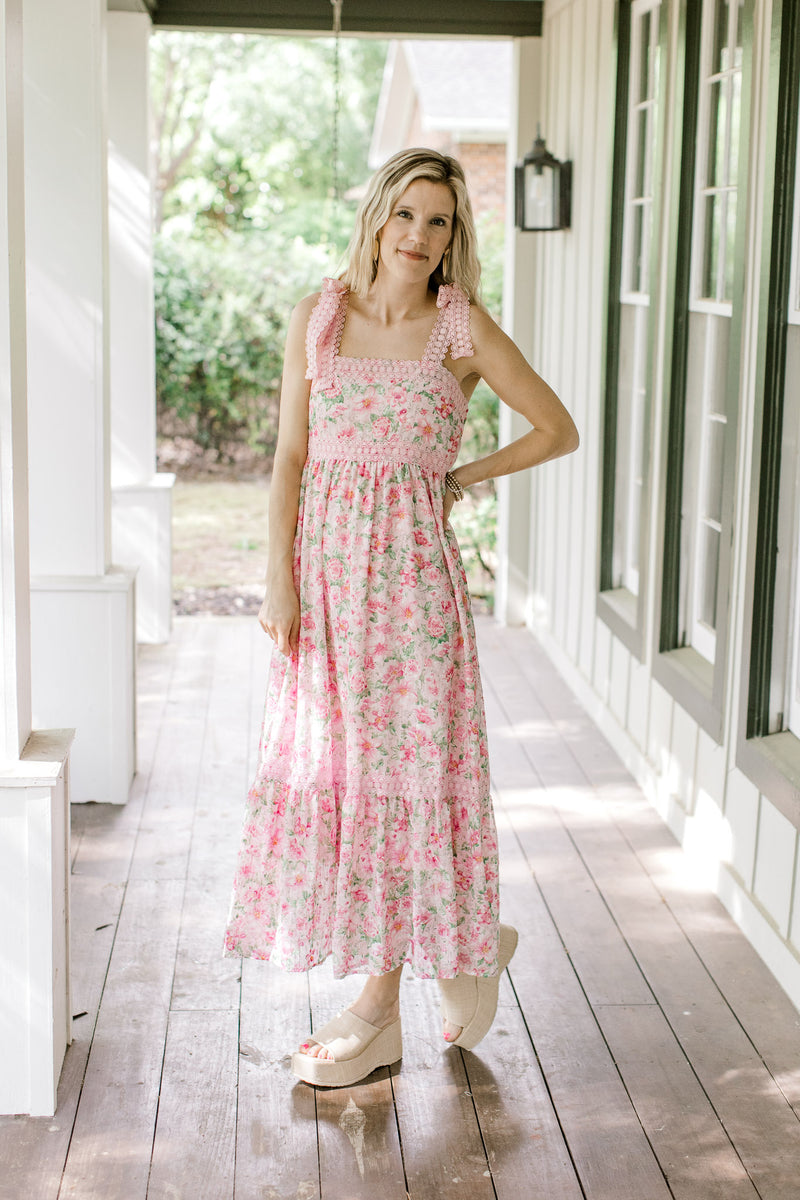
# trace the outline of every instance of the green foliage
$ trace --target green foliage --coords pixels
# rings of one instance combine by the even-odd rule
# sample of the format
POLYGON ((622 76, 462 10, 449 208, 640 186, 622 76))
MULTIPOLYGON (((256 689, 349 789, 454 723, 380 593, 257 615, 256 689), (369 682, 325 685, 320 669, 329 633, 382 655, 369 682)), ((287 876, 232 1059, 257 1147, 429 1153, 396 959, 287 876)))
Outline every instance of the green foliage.
MULTIPOLYGON (((281 231, 285 238, 301 237, 308 243, 332 240, 340 251, 345 248, 354 202, 336 207, 332 202, 334 178, 333 140, 336 99, 334 81, 334 43, 332 39, 297 39, 251 35, 160 33, 153 37, 152 70, 161 218, 238 229, 281 231)), ((342 39, 340 43, 340 86, 337 159, 340 195, 363 183, 368 174, 366 160, 386 51, 385 41, 342 39)))
MULTIPOLYGON (((318 288, 323 274, 333 273, 349 237, 356 201, 335 200, 332 145, 334 104, 333 40, 193 33, 158 33, 152 39, 151 74, 157 163, 156 316, 157 391, 161 416, 169 413, 204 446, 223 454, 226 444, 238 438, 273 452, 277 421, 277 397, 285 331, 291 309, 301 296, 318 288)), ((386 50, 385 42, 341 40, 338 174, 341 194, 367 179, 366 158, 386 50)))
POLYGON ((272 455, 277 429, 277 403, 284 332, 292 306, 315 286, 327 267, 324 251, 297 240, 290 246, 267 234, 257 239, 233 232, 212 242, 185 235, 160 236, 156 242, 155 268, 157 393, 161 410, 171 410, 203 448, 211 447, 223 455, 226 443, 243 439, 272 455))

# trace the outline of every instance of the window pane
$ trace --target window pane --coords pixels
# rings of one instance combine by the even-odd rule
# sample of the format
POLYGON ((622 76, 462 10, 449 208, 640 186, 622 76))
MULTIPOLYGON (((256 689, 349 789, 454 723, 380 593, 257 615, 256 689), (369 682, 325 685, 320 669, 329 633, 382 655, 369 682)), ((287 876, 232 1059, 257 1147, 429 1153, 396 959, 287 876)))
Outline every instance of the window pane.
POLYGON ((635 143, 634 192, 635 197, 641 197, 647 194, 646 166, 647 162, 647 149, 649 129, 648 115, 649 117, 649 109, 638 110, 635 117, 637 124, 637 134, 635 143))
POLYGON ((736 222, 737 202, 737 192, 732 189, 727 192, 726 202, 726 235, 725 258, 724 293, 724 300, 732 301, 734 288, 736 222))
POLYGON ((700 611, 699 616, 701 621, 712 629, 716 629, 716 613, 718 578, 720 535, 712 526, 703 526, 701 530, 701 544, 698 564, 701 575, 699 591, 700 611))
POLYGON ((653 99, 658 95, 660 76, 660 46, 658 40, 658 22, 657 15, 659 11, 658 7, 653 12, 652 46, 651 51, 651 90, 650 94, 653 99))
POLYGON ((620 312, 620 350, 617 386, 617 438, 615 466, 615 516, 612 559, 612 586, 625 588, 638 595, 639 543, 643 497, 644 438, 647 397, 646 380, 648 308, 639 304, 622 304, 620 312))
POLYGON ((706 474, 706 481, 704 503, 704 516, 721 524, 722 512, 723 458, 726 423, 724 418, 720 419, 709 418, 706 431, 707 441, 705 470, 706 474))
POLYGON ((735 20, 736 24, 735 35, 734 66, 741 71, 742 66, 743 52, 743 22, 744 0, 737 0, 737 10, 735 20))
POLYGON ((651 59, 651 39, 650 32, 652 15, 650 11, 643 13, 640 19, 640 26, 641 66, 639 76, 639 92, 638 99, 640 103, 650 98, 652 94, 651 85, 652 66, 651 59))
POLYGON ((730 79, 731 98, 730 109, 730 120, 729 143, 727 177, 726 182, 730 185, 735 186, 737 182, 739 155, 739 142, 741 118, 741 90, 742 84, 741 73, 737 72, 730 79))
POLYGON ((704 230, 704 260, 701 285, 701 299, 717 299, 717 283, 722 236, 723 196, 718 193, 705 197, 704 230))
POLYGON ((708 187, 722 186, 727 183, 726 172, 726 141, 725 136, 727 109, 727 81, 716 81, 709 85, 708 146, 706 180, 708 187))
POLYGON ((711 64, 711 73, 716 74, 730 69, 730 59, 728 49, 729 11, 728 0, 716 0, 714 21, 713 48, 711 64))

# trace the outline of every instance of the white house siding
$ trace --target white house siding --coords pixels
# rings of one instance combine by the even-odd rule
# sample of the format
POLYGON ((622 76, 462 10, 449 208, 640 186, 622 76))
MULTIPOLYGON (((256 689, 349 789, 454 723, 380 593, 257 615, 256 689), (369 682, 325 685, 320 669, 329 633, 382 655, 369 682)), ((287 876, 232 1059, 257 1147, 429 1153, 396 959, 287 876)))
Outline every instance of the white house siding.
MULTIPOLYGON (((560 158, 573 160, 573 223, 570 232, 515 235, 536 240, 526 294, 525 280, 515 279, 509 324, 516 334, 533 327, 532 361, 572 411, 583 441, 577 454, 533 471, 531 541, 527 557, 507 541, 508 559, 500 597, 514 575, 527 570, 529 579, 525 618, 686 849, 688 864, 701 880, 713 886, 795 1002, 800 1008, 800 889, 797 885, 797 830, 785 806, 760 790, 735 764, 742 691, 748 679, 743 648, 752 613, 754 491, 758 493, 755 382, 762 239, 771 0, 755 0, 752 25, 753 51, 745 278, 736 457, 725 469, 736 474, 725 701, 720 740, 710 735, 654 676, 658 637, 661 541, 666 460, 665 335, 669 223, 663 219, 654 235, 658 258, 654 359, 651 377, 649 553, 641 565, 646 597, 641 660, 597 613, 607 282, 616 69, 615 0, 547 0, 541 49, 539 117, 548 148, 560 158)), ((676 91, 680 2, 665 0, 668 25, 666 123, 663 194, 669 197, 676 165, 671 159, 674 121, 682 121, 682 105, 676 91)))

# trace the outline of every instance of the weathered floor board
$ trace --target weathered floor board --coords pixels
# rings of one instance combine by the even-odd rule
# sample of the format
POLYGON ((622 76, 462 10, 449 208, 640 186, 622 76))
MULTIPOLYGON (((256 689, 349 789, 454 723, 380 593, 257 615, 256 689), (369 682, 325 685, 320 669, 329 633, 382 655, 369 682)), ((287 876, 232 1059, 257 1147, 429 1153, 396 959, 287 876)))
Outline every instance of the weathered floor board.
POLYGON ((288 1067, 293 1047, 356 995, 359 980, 334 980, 327 963, 307 975, 288 975, 265 963, 222 959, 221 948, 245 791, 254 770, 262 715, 267 644, 253 619, 180 619, 170 646, 141 648, 139 664, 139 771, 127 806, 77 805, 73 816, 73 998, 75 1039, 66 1056, 55 1118, 0 1117, 0 1200, 378 1200, 796 1200, 800 1166, 800 1016, 714 897, 689 879, 682 852, 528 632, 478 621, 501 855, 501 916, 520 928, 520 947, 501 983, 497 1021, 472 1054, 442 1043, 435 982, 406 977, 401 991, 404 1060, 352 1089, 314 1090, 295 1080, 288 1067))

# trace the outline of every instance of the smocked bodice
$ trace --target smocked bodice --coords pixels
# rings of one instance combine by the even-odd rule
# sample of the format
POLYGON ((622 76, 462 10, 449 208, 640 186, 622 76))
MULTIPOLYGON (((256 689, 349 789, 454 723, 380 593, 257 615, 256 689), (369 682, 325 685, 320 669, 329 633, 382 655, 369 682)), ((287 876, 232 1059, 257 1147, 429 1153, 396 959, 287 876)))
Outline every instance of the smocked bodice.
POLYGON ((326 279, 322 294, 309 319, 307 335, 308 378, 312 380, 309 414, 308 459, 339 459, 363 462, 403 462, 443 473, 454 464, 469 404, 455 376, 442 363, 449 350, 453 359, 472 355, 468 297, 453 284, 440 287, 437 299, 438 316, 421 360, 396 360, 343 357, 338 353, 346 316, 347 288, 337 280, 326 279))

